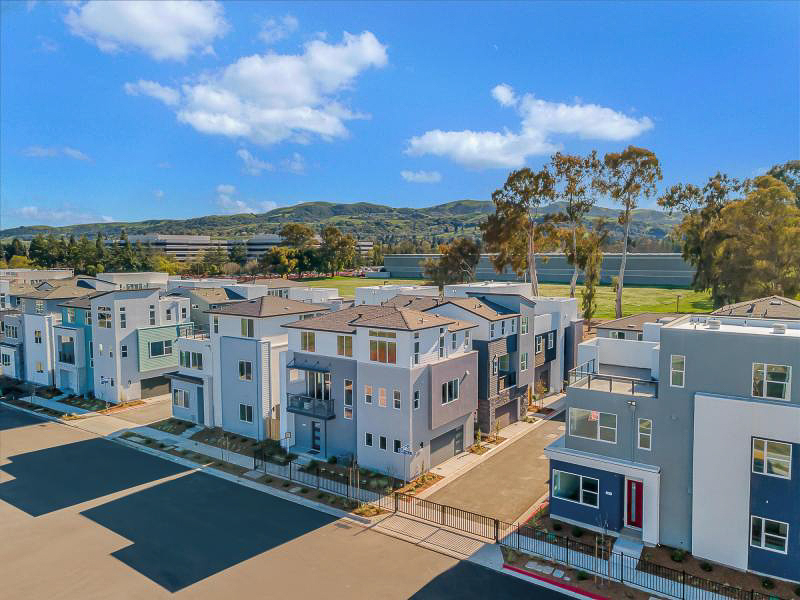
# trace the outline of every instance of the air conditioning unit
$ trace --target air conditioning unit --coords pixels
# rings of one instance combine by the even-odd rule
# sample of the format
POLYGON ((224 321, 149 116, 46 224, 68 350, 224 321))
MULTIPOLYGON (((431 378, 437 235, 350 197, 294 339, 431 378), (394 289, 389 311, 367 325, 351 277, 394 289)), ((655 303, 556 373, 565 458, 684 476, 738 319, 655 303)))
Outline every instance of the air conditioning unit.
POLYGON ((708 329, 716 330, 720 330, 721 324, 720 320, 716 319, 710 319, 707 321, 707 325, 708 329))
POLYGON ((775 323, 773 326, 772 333, 777 334, 785 334, 786 332, 786 325, 783 323, 775 323))

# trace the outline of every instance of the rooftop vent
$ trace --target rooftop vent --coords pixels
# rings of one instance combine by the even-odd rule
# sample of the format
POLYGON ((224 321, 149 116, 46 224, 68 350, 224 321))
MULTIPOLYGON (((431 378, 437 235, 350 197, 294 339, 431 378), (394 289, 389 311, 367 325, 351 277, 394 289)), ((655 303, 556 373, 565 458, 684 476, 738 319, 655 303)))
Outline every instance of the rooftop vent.
POLYGON ((709 319, 707 322, 707 327, 710 329, 715 330, 719 330, 721 326, 721 322, 719 320, 715 319, 709 319))
POLYGON ((785 334, 786 332, 786 325, 783 323, 775 323, 773 326, 772 333, 777 334, 785 334))
POLYGON ((769 304, 774 306, 778 306, 782 305, 782 301, 777 299, 772 299, 774 300, 770 300, 769 304))

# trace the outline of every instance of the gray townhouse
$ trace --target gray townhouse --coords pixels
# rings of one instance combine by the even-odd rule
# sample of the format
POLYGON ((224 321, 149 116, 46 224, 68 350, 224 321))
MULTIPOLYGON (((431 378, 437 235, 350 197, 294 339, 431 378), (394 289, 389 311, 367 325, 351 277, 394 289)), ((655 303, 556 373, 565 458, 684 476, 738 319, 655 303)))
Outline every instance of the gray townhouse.
POLYGON ((219 306, 244 299, 242 295, 236 293, 227 287, 186 287, 176 286, 171 289, 168 294, 170 296, 180 296, 188 298, 190 302, 190 321, 194 324, 196 328, 201 328, 208 332, 210 320, 208 311, 219 306))
POLYGON ((411 309, 388 306, 361 305, 286 325, 289 349, 286 355, 284 389, 286 400, 282 408, 282 430, 294 452, 323 459, 333 456, 346 460, 353 459, 361 466, 408 480, 465 450, 474 440, 474 413, 477 409, 478 353, 472 349, 471 335, 476 323, 411 309))
POLYGON ((190 323, 178 329, 176 369, 168 374, 171 386, 173 416, 208 427, 218 427, 226 431, 257 440, 278 439, 281 430, 280 413, 281 356, 286 353, 288 333, 282 325, 306 317, 313 317, 328 311, 325 306, 291 300, 278 296, 263 296, 257 298, 213 305, 207 312, 208 329, 190 323))
POLYGON ((550 461, 550 513, 553 518, 640 541, 646 545, 661 544, 689 551, 697 557, 742 570, 795 581, 800 579, 800 338, 800 321, 719 315, 686 315, 663 322, 644 322, 642 339, 596 338, 581 344, 580 355, 588 361, 571 371, 566 400, 566 434, 544 450, 550 461))

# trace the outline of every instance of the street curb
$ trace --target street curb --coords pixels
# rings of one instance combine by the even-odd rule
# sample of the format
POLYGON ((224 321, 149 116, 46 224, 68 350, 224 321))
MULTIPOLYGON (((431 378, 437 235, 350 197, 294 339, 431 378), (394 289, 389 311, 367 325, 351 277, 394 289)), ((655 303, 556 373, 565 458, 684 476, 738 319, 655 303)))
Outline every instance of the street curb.
POLYGON ((5 402, 0 402, 0 405, 4 406, 10 409, 16 410, 30 415, 39 418, 43 419, 60 424, 72 426, 68 422, 56 417, 37 412, 5 402))
POLYGON ((504 563, 503 568, 512 572, 536 580, 530 582, 543 587, 575 598, 584 599, 588 598, 592 600, 611 600, 607 597, 591 593, 556 580, 552 580, 547 578, 504 563))

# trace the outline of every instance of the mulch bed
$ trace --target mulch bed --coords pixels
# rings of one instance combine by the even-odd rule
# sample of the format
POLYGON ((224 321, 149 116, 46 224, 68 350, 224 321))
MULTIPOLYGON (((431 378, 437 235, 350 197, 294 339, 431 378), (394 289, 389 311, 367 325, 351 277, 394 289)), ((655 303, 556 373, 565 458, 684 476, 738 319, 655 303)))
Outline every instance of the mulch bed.
POLYGON ((35 412, 58 418, 64 418, 66 414, 65 413, 47 408, 21 400, 17 398, 7 397, 4 401, 10 404, 35 412))
POLYGON ((194 426, 194 423, 174 418, 170 418, 151 424, 148 426, 174 435, 180 435, 190 428, 194 426))
POLYGON ((251 457, 251 459, 254 455, 254 450, 259 446, 259 442, 253 439, 238 435, 229 433, 226 435, 221 428, 206 428, 192 435, 189 439, 251 457))
POLYGON ((58 388, 52 387, 45 387, 36 389, 36 396, 47 399, 51 399, 60 395, 63 393, 58 388))
POLYGON ((443 476, 432 473, 427 473, 418 477, 406 485, 395 491, 410 495, 415 495, 421 492, 435 484, 443 478, 443 476))

